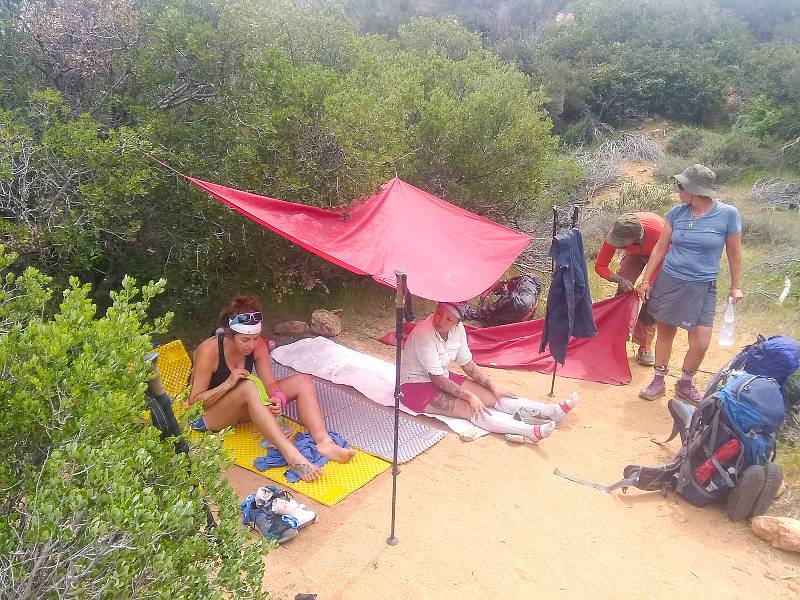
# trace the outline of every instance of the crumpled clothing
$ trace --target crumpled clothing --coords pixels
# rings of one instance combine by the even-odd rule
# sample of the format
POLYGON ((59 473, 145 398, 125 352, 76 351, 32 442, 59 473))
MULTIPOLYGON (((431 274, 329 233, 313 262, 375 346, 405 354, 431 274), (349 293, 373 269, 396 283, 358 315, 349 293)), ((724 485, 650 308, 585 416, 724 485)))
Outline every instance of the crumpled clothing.
MULTIPOLYGON (((326 464, 330 459, 321 455, 316 447, 316 443, 310 434, 306 433, 298 433, 293 444, 307 460, 315 466, 320 467, 326 464)), ((264 471, 270 468, 286 466, 287 462, 278 449, 274 448, 270 448, 266 456, 257 457, 253 462, 255 468, 260 471, 264 471)), ((345 440, 336 431, 328 431, 329 434, 334 443, 343 448, 349 447, 349 443, 345 440)), ((302 479, 297 473, 290 469, 284 472, 284 476, 289 483, 294 483, 302 479)))

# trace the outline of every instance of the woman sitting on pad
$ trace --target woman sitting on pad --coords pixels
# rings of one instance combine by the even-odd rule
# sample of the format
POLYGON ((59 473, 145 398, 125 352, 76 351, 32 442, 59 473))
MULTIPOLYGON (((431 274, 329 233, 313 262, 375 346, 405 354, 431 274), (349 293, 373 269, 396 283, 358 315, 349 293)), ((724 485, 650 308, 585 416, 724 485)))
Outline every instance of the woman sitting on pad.
POLYGON ((551 434, 556 426, 579 402, 575 393, 566 401, 556 404, 542 403, 522 398, 501 390, 473 361, 462 322, 464 305, 459 303, 441 302, 430 316, 413 329, 405 345, 401 363, 401 388, 404 395, 403 403, 414 411, 466 419, 487 431, 506 434, 507 441, 536 443, 551 434), (449 366, 454 360, 467 376, 450 373, 449 366), (489 407, 514 417, 493 413, 489 407))
POLYGON ((312 379, 308 375, 298 374, 276 381, 273 375, 266 340, 261 337, 262 322, 261 307, 256 298, 249 296, 235 296, 221 313, 220 320, 224 330, 202 342, 195 351, 191 390, 187 406, 199 401, 203 403, 204 417, 193 423, 193 427, 202 430, 216 431, 244 422, 252 421, 258 431, 278 449, 290 467, 305 481, 314 481, 322 472, 307 460, 285 435, 277 420, 288 401, 296 401, 299 420, 305 426, 316 443, 317 449, 323 456, 340 463, 348 462, 355 454, 354 449, 340 447, 331 439, 321 414, 312 379), (272 399, 279 400, 267 406, 262 402, 256 382, 246 379, 254 370, 272 399))

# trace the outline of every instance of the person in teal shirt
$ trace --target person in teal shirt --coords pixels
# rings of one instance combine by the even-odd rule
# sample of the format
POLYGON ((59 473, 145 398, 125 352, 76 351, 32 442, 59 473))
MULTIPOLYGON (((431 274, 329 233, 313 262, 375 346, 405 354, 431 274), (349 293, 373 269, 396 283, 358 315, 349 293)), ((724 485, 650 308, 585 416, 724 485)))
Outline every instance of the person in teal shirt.
POLYGON ((675 335, 679 327, 687 330, 689 347, 683 362, 681 375, 674 392, 680 398, 696 404, 702 400, 702 395, 693 383, 693 377, 699 368, 710 344, 717 297, 716 282, 720 269, 721 251, 726 250, 730 272, 730 286, 728 296, 734 304, 742 297, 741 282, 741 222, 737 208, 716 199, 713 187, 716 178, 715 173, 703 165, 694 164, 675 177, 680 203, 666 214, 664 229, 651 255, 637 291, 648 303, 648 310, 657 323, 657 339, 655 353, 654 377, 651 383, 640 391, 639 396, 647 400, 654 400, 666 393, 665 377, 675 335), (662 270, 652 287, 650 281, 662 259, 662 270))

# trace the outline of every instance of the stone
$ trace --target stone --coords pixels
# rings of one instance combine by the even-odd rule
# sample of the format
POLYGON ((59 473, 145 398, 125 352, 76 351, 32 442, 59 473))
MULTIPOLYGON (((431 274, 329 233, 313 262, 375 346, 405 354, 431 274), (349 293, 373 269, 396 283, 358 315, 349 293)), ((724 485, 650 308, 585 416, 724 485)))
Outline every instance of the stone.
POLYGON ((751 528, 756 535, 769 542, 775 547, 787 551, 800 552, 800 520, 794 519, 788 517, 758 516, 751 519, 751 528))
POLYGON ((275 325, 274 330, 275 334, 287 336, 308 334, 309 330, 309 324, 303 321, 285 321, 275 325))
POLYGON ((310 324, 310 331, 314 334, 329 337, 334 337, 340 334, 342 330, 342 325, 340 317, 334 313, 323 309, 319 309, 312 312, 310 324))

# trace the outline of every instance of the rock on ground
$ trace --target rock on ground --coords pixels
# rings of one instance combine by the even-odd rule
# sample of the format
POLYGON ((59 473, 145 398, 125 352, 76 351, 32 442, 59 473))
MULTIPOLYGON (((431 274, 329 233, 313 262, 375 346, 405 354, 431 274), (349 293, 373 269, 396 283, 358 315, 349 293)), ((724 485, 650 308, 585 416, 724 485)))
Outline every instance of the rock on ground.
POLYGON ((753 518, 751 522, 752 529, 756 535, 768 541, 775 547, 784 550, 796 552, 800 552, 800 521, 786 517, 759 516, 753 518))
POLYGON ((340 317, 334 313, 323 309, 319 309, 312 312, 310 326, 310 330, 313 334, 329 337, 334 337, 338 335, 342 332, 342 323, 340 317))
POLYGON ((309 324, 303 321, 287 321, 276 324, 274 328, 274 332, 279 335, 301 335, 309 332, 309 324))

